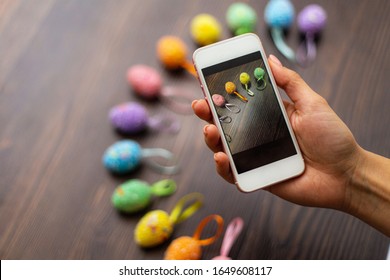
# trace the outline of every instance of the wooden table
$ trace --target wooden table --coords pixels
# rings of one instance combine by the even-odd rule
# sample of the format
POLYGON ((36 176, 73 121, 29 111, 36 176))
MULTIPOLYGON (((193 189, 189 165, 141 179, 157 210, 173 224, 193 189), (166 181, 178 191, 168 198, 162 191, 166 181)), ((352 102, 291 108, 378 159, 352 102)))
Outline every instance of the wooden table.
MULTIPOLYGON (((105 1, 101 0, 69 1, 52 0, 32 1, 1 0, 0 6, 0 259, 161 259, 167 244, 152 250, 142 250, 133 242, 133 229, 142 214, 130 216, 119 214, 112 206, 110 200, 114 187, 128 179, 137 178, 152 182, 169 177, 157 173, 144 166, 127 176, 111 176, 101 164, 102 153, 110 144, 126 137, 115 132, 108 121, 107 114, 112 106, 128 101, 137 101, 146 106, 151 115, 173 113, 160 102, 147 102, 134 96, 125 79, 126 69, 139 62, 155 67, 163 77, 165 86, 185 87, 196 99, 202 96, 197 81, 187 73, 169 73, 158 63, 154 46, 160 37, 167 34, 179 36, 188 44, 189 56, 196 47, 189 36, 189 21, 198 13, 207 12, 218 18, 223 26, 223 38, 230 36, 223 17, 231 1, 167 1, 105 1)), ((173 196, 154 200, 150 209, 164 209, 170 211, 179 198, 192 191, 205 194, 205 205, 192 217, 175 228, 174 236, 191 235, 202 218, 213 213, 220 214, 227 222, 239 215, 245 220, 245 228, 229 254, 235 259, 385 259, 389 245, 388 238, 354 217, 332 210, 303 207, 289 203, 264 191, 247 194, 240 193, 216 175, 212 154, 204 144, 202 129, 204 123, 191 114, 186 115, 174 114, 181 120, 182 128, 178 134, 150 132, 131 137, 145 147, 160 147, 173 151, 178 158, 183 172, 170 177, 177 180, 178 190, 173 196)), ((324 97, 350 128, 363 148, 390 157, 390 97, 389 92, 390 54, 388 50, 390 33, 390 2, 386 0, 364 1, 317 1, 327 10, 329 22, 319 44, 318 57, 309 68, 301 68, 284 60, 273 45, 262 17, 266 1, 248 1, 260 15, 256 31, 263 39, 266 52, 277 54, 284 64, 298 71, 310 85, 324 97)), ((203 259, 209 259, 219 254, 222 238, 204 249, 203 259)), ((295 23, 286 39, 295 49, 300 41, 295 23)), ((296 12, 313 1, 295 0, 296 12)), ((205 234, 212 234, 212 227, 205 234)))

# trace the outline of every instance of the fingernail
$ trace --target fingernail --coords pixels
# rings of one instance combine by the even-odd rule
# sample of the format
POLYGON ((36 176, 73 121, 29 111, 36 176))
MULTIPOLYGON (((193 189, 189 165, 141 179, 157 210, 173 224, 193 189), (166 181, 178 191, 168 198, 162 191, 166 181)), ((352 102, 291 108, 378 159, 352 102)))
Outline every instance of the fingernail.
POLYGON ((269 57, 271 61, 272 61, 278 65, 281 66, 283 66, 279 59, 275 56, 271 54, 269 57))
POLYGON ((205 125, 203 129, 203 132, 206 137, 208 133, 208 131, 209 125, 205 125))
POLYGON ((218 153, 214 153, 214 160, 217 164, 219 160, 219 158, 218 153))
POLYGON ((193 100, 192 104, 191 105, 192 108, 194 108, 198 101, 199 100, 193 100))

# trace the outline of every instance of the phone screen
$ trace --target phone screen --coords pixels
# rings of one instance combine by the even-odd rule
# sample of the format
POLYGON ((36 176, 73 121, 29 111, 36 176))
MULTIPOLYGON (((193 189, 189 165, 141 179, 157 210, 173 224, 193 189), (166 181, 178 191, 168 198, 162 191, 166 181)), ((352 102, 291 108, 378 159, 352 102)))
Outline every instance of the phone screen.
POLYGON ((256 52, 201 69, 212 98, 208 103, 215 108, 238 173, 240 174, 248 171, 297 154, 286 123, 260 52, 256 52))

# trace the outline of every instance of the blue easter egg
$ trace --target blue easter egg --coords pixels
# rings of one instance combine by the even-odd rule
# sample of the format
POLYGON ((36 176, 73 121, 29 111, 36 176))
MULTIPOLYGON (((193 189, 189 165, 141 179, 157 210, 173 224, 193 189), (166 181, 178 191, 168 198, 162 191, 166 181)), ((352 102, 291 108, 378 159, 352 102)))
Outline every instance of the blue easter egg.
POLYGON ((115 143, 109 147, 108 147, 103 156, 103 165, 109 170, 115 173, 122 174, 129 172, 135 169, 139 165, 141 157, 141 149, 140 145, 136 142, 131 140, 123 140, 115 143))
POLYGON ((268 2, 265 8, 264 17, 266 22, 270 27, 279 28, 286 28, 290 26, 293 22, 295 13, 294 8, 292 4, 289 0, 272 0, 268 2))

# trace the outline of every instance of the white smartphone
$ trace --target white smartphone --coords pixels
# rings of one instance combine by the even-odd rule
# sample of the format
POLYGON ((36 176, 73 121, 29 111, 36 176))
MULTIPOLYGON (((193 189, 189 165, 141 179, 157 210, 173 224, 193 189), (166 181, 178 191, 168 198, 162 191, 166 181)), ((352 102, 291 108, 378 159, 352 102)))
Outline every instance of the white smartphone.
POLYGON ((228 156, 237 187, 244 192, 250 192, 299 175, 305 170, 304 162, 275 82, 260 40, 256 34, 249 33, 197 49, 192 56, 202 90, 209 104, 215 123, 219 130, 225 152, 228 156))

